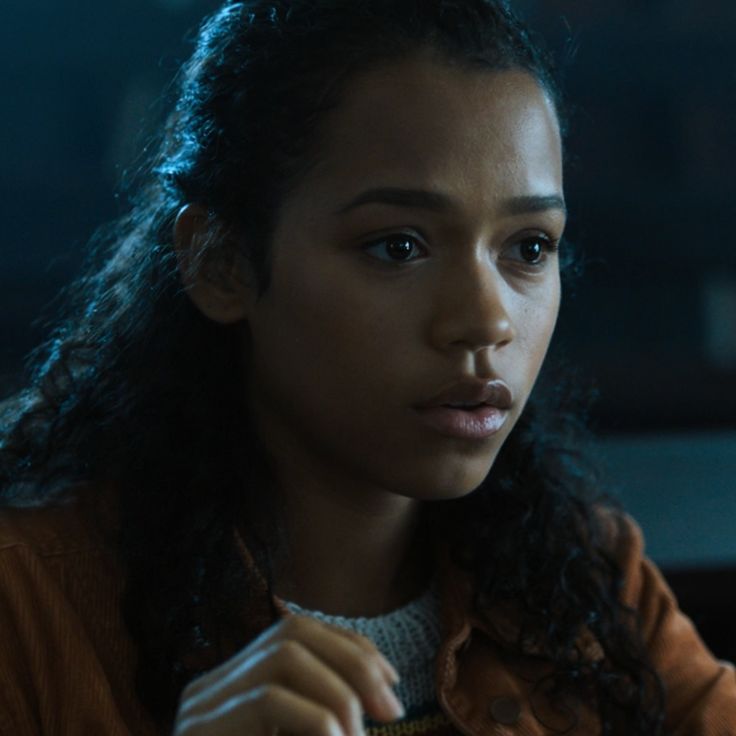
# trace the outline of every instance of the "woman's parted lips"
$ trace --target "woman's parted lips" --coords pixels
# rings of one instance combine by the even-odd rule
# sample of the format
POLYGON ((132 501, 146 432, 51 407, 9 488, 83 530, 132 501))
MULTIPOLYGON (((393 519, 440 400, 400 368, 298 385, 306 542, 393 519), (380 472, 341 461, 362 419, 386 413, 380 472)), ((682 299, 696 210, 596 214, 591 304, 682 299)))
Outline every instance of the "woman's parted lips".
POLYGON ((474 378, 463 378, 456 381, 448 387, 443 389, 429 400, 415 406, 416 409, 421 410, 450 406, 460 408, 466 407, 471 409, 480 405, 492 406, 501 410, 509 410, 513 403, 513 397, 510 389, 504 381, 499 379, 491 380, 485 380, 474 378))

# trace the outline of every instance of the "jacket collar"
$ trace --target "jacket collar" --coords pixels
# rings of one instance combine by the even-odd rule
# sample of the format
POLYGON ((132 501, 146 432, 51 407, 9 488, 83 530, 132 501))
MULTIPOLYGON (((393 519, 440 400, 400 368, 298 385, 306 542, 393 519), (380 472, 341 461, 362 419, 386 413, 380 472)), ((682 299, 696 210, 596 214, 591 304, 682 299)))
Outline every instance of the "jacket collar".
MULTIPOLYGON (((519 639, 521 617, 518 604, 510 603, 497 606, 485 617, 476 610, 474 603, 474 586, 472 574, 453 562, 449 546, 444 542, 438 542, 434 550, 440 599, 441 628, 443 641, 439 654, 439 660, 445 668, 450 680, 454 680, 454 670, 458 652, 467 647, 472 636, 476 632, 497 642, 511 644, 519 639)), ((250 629, 258 634, 281 618, 292 615, 283 601, 270 590, 266 580, 241 535, 236 531, 236 545, 244 565, 249 588, 252 592, 247 618, 250 629)), ((584 629, 579 637, 578 644, 584 656, 593 661, 602 659, 604 654, 597 640, 589 630, 584 629)), ((523 643, 524 654, 534 657, 544 657, 545 653, 543 643, 537 639, 527 638, 523 643)))
MULTIPOLYGON (((486 633, 491 633, 482 619, 473 613, 473 587, 471 575, 460 569, 452 562, 449 548, 445 543, 438 543, 434 550, 441 605, 441 626, 443 634, 444 647, 450 652, 454 652, 464 644, 469 637, 472 629, 476 628, 486 633)), ((266 579, 240 533, 236 530, 235 537, 236 546, 244 565, 247 580, 252 594, 248 617, 255 627, 267 628, 280 618, 292 615, 283 601, 270 590, 266 579)))

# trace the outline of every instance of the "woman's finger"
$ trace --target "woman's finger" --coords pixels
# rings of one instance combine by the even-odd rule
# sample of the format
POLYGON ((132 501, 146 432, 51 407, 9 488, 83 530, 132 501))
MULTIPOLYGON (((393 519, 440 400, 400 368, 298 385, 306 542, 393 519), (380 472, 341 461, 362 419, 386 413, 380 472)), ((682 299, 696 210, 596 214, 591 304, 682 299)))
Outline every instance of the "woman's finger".
POLYGON ((175 736, 273 736, 276 730, 299 736, 347 736, 334 714, 327 709, 299 695, 277 685, 268 685, 227 699, 216 707, 201 713, 182 714, 175 728, 175 736))
POLYGON ((243 673, 255 662, 254 655, 281 641, 295 641, 301 643, 319 659, 340 675, 351 689, 356 692, 367 712, 376 720, 389 721, 401 716, 401 709, 391 688, 395 681, 385 658, 371 642, 358 643, 352 633, 303 616, 290 616, 264 633, 237 655, 223 665, 190 684, 187 689, 190 696, 217 686, 219 682, 242 679, 243 673))
POLYGON ((284 688, 325 708, 337 717, 345 733, 349 736, 362 736, 363 730, 362 722, 363 710, 359 697, 338 674, 301 643, 294 640, 276 642, 254 653, 252 657, 242 662, 239 669, 232 671, 205 690, 191 696, 182 708, 183 713, 216 709, 245 692, 256 690, 265 683, 284 688))
POLYGON ((352 631, 328 624, 324 624, 328 627, 335 630, 350 640, 364 651, 366 655, 370 656, 377 657, 379 663, 385 670, 392 684, 395 685, 401 680, 399 674, 393 665, 371 640, 364 636, 352 631))
POLYGON ((387 660, 373 644, 366 639, 368 646, 356 644, 354 636, 344 630, 304 616, 293 616, 282 621, 280 636, 284 638, 293 638, 304 644, 314 654, 338 673, 359 696, 364 708, 372 718, 382 721, 391 721, 403 715, 403 710, 392 689, 394 681, 386 666, 387 660))

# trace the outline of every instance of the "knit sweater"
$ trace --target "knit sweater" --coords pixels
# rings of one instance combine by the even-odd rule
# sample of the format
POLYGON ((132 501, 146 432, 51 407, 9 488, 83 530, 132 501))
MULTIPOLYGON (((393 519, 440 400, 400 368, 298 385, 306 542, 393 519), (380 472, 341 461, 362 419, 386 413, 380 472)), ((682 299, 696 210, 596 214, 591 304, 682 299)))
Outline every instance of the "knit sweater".
POLYGON ((441 642, 440 597, 434 582, 422 595, 402 607, 381 616, 351 618, 326 614, 320 611, 306 609, 292 602, 284 601, 286 608, 294 614, 310 616, 323 622, 353 631, 370 639, 395 667, 401 678, 394 690, 405 710, 405 717, 388 724, 380 723, 366 717, 365 725, 368 736, 437 736, 441 734, 456 733, 437 702, 434 678, 436 655, 441 642))

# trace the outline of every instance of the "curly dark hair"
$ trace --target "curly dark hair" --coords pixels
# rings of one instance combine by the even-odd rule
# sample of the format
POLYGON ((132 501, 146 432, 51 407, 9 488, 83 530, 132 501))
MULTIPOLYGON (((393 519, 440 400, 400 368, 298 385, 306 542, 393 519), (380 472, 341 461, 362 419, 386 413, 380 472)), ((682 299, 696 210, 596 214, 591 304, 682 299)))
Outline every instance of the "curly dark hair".
MULTIPOLYGON (((66 308, 46 343, 31 354, 28 387, 2 404, 0 484, 5 505, 63 503, 82 485, 115 486, 119 495, 121 530, 116 546, 127 571, 124 617, 139 649, 138 695, 159 723, 171 725, 181 689, 203 670, 185 655, 195 650, 213 667, 246 643, 251 633, 236 629, 237 613, 250 598, 239 567, 231 520, 243 518, 245 538, 260 561, 268 520, 274 518, 265 490, 274 477, 250 420, 242 388, 248 365, 241 347, 247 328, 210 322, 195 308, 182 287, 173 246, 173 224, 182 205, 195 201, 207 208, 211 233, 199 255, 227 257, 232 243, 245 244, 262 294, 269 288, 269 245, 281 204, 320 157, 319 122, 340 101, 352 74, 432 49, 447 63, 474 70, 523 69, 535 77, 561 110, 551 62, 541 46, 501 0, 252 0, 226 3, 202 24, 193 56, 180 72, 177 101, 129 215, 97 233, 85 274, 66 291, 66 308)), ((663 710, 661 686, 639 637, 635 614, 620 604, 621 574, 604 544, 596 470, 587 460, 584 408, 549 359, 530 400, 483 485, 464 499, 437 502, 437 518, 458 562, 474 574, 479 610, 514 601, 522 614, 519 636, 507 643, 509 654, 522 654, 529 633, 540 634, 554 671, 546 686, 554 697, 572 696, 596 704, 606 733, 659 735, 663 710), (588 662, 576 644, 584 627, 593 634, 605 653, 603 661, 588 662)), ((572 273, 575 265, 568 249, 562 272, 572 273)))

